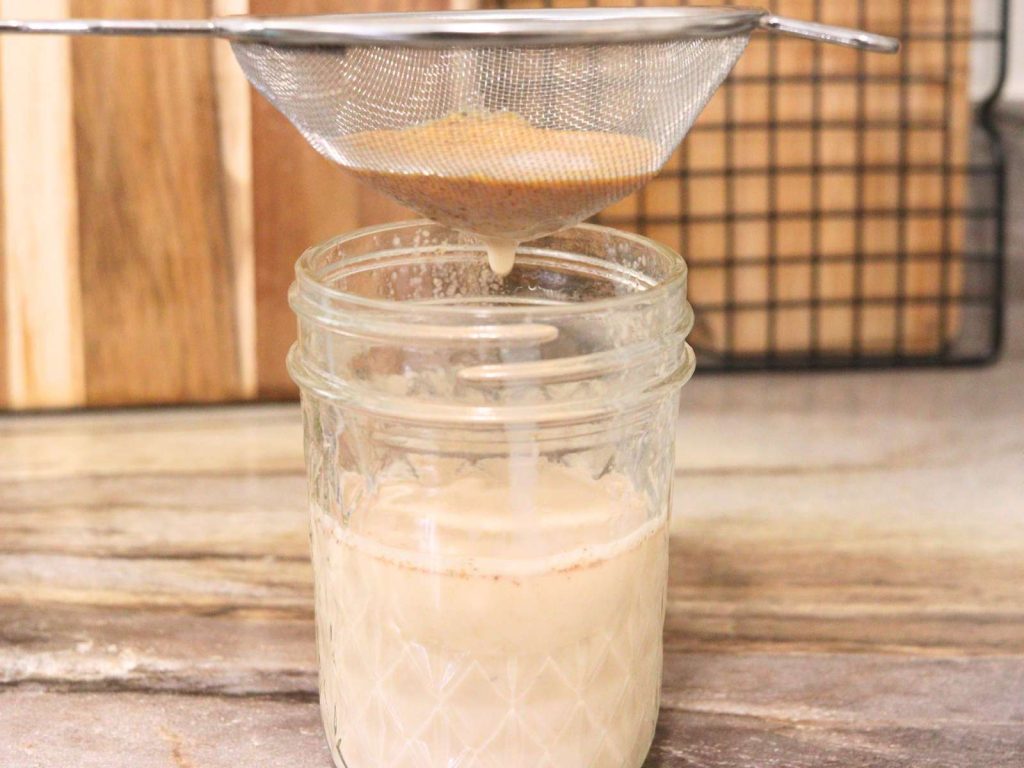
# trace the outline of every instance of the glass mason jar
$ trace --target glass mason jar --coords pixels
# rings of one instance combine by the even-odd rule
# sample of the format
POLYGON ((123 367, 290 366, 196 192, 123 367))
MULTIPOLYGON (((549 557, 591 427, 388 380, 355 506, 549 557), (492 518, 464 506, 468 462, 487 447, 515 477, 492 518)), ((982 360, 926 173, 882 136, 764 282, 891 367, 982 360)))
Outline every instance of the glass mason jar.
POLYGON ((668 524, 678 390, 694 370, 694 356, 685 341, 693 316, 685 300, 686 268, 679 255, 643 237, 585 224, 521 246, 514 271, 503 279, 490 272, 482 247, 465 234, 419 220, 363 230, 310 249, 299 260, 289 300, 300 321, 288 368, 301 389, 309 486, 321 710, 335 764, 349 768, 639 768, 650 748, 658 713, 668 555, 668 524))

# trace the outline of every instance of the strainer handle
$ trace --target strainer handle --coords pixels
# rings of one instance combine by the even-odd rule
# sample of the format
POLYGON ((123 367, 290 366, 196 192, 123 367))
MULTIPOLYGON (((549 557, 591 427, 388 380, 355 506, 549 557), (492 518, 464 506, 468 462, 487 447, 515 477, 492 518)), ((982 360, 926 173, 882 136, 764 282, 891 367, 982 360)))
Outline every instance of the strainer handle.
POLYGON ((148 19, 74 19, 18 20, 0 19, 0 33, 87 35, 146 36, 177 35, 214 36, 221 34, 218 25, 214 20, 148 19))
POLYGON ((830 43, 872 52, 895 53, 899 51, 900 41, 895 38, 871 33, 860 30, 799 20, 767 14, 760 19, 760 28, 773 32, 815 41, 830 43))

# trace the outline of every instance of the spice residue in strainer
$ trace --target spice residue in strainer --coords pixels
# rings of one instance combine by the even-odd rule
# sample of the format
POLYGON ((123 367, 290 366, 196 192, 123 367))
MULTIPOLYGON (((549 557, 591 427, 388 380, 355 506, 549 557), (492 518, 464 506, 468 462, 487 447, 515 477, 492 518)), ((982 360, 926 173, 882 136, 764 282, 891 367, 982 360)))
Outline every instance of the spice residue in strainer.
POLYGON ((557 130, 535 126, 512 111, 495 113, 458 113, 408 128, 359 132, 346 137, 342 145, 345 166, 362 180, 438 222, 479 235, 487 248, 491 267, 497 274, 506 274, 512 269, 516 245, 577 223, 639 188, 657 172, 665 154, 653 142, 639 136, 598 131, 557 130))

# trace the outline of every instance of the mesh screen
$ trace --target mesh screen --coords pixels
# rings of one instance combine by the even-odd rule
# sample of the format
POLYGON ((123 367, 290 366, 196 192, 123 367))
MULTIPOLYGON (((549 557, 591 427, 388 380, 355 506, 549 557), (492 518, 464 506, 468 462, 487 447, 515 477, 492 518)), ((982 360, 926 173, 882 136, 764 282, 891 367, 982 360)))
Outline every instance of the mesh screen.
POLYGON ((429 217, 455 227, 495 236, 526 240, 575 223, 634 191, 661 168, 741 55, 750 37, 746 35, 661 42, 583 46, 420 49, 410 47, 292 48, 235 42, 235 54, 253 85, 296 126, 315 149, 380 190, 429 217))

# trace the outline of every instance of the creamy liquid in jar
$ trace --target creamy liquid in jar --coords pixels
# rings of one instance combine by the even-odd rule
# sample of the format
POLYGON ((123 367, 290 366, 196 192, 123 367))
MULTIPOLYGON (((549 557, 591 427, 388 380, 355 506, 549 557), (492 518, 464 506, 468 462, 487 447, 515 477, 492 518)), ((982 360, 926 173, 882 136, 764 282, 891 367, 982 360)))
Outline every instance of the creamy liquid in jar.
MULTIPOLYGON (((662 658, 661 644, 668 561, 666 510, 650 511, 625 477, 610 474, 596 480, 577 470, 545 461, 518 468, 513 461, 494 459, 454 468, 435 462, 416 471, 379 477, 370 498, 363 498, 345 524, 314 508, 312 530, 322 714, 337 764, 357 768, 639 768, 649 748, 657 719, 662 658)), ((341 491, 348 499, 366 493, 355 476, 346 476, 341 491)))
POLYGON ((487 249, 490 266, 501 276, 512 270, 517 244, 565 228, 586 218, 637 189, 657 171, 663 159, 656 144, 640 136, 607 132, 560 130, 537 127, 513 112, 455 113, 441 119, 404 129, 359 132, 346 137, 342 145, 343 163, 357 177, 434 220, 481 237, 487 249))

